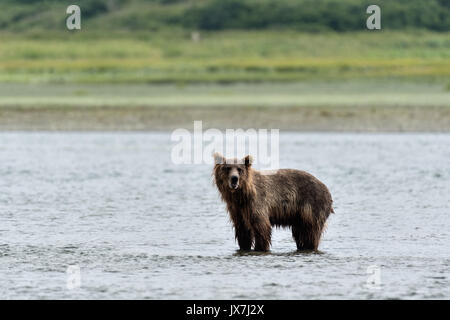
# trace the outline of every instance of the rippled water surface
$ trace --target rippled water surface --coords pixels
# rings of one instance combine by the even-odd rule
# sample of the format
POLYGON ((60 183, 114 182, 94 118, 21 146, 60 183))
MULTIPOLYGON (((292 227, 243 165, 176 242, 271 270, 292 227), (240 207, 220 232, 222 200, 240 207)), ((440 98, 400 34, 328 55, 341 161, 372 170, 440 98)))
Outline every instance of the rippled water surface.
POLYGON ((172 145, 169 133, 0 133, 0 298, 49 299, 90 298, 161 299, 197 298, 236 299, 397 298, 406 299, 427 298, 450 299, 450 135, 412 134, 315 134, 285 133, 280 136, 280 166, 307 170, 327 184, 333 194, 336 214, 331 216, 318 253, 297 253, 289 230, 274 230, 272 251, 267 254, 239 254, 225 208, 211 182, 211 167, 207 165, 173 165, 170 156, 172 145), (72 289, 73 273, 67 271, 69 266, 80 267, 81 287, 72 289))

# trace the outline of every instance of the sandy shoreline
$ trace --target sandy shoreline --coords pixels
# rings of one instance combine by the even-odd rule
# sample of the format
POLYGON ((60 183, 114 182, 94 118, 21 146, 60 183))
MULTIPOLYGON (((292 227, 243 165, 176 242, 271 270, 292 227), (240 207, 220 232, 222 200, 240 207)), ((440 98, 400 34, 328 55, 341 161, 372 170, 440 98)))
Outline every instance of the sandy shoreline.
POLYGON ((116 106, 94 107, 36 107, 28 106, 16 107, 10 106, 0 108, 0 131, 164 131, 185 128, 189 130, 193 129, 193 120, 203 120, 203 129, 212 128, 224 129, 229 128, 256 128, 276 128, 287 131, 334 131, 341 132, 345 131, 366 132, 450 132, 450 108, 441 106, 414 107, 396 106, 358 107, 359 106, 339 107, 326 106, 322 107, 229 107, 180 107, 164 107, 134 106, 120 107, 116 106))

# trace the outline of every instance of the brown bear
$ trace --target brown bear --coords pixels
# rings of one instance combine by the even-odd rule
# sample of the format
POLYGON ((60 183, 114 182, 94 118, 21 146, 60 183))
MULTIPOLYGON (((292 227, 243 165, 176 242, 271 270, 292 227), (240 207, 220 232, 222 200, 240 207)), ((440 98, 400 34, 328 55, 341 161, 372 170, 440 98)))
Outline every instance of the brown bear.
POLYGON ((253 170, 252 165, 252 156, 247 156, 241 160, 224 158, 221 154, 215 153, 213 174, 215 183, 227 208, 235 230, 235 236, 241 250, 250 250, 253 244, 256 251, 268 251, 270 247, 272 227, 291 227, 293 237, 299 250, 317 250, 326 220, 333 211, 331 194, 326 186, 316 178, 307 172, 291 169, 282 169, 269 172, 253 170))

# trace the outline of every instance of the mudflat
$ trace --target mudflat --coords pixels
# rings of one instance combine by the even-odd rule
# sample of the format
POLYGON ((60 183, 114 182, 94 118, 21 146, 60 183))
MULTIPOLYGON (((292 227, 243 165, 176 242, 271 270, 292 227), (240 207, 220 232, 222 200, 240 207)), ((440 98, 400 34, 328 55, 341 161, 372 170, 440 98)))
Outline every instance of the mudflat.
POLYGON ((332 83, 328 82, 213 85, 110 85, 1 84, 0 89, 0 130, 7 131, 27 130, 90 131, 151 131, 172 130, 176 128, 192 128, 194 120, 201 120, 204 128, 275 128, 288 131, 310 131, 403 132, 450 132, 450 91, 441 84, 408 83, 389 81, 332 83))

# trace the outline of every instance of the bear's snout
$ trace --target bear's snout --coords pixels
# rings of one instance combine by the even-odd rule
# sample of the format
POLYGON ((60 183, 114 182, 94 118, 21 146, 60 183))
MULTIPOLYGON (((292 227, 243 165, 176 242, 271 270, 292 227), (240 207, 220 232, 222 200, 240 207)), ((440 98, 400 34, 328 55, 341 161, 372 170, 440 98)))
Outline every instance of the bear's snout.
POLYGON ((238 185, 239 177, 235 175, 234 175, 230 177, 230 187, 233 189, 237 189, 238 187, 238 185))

